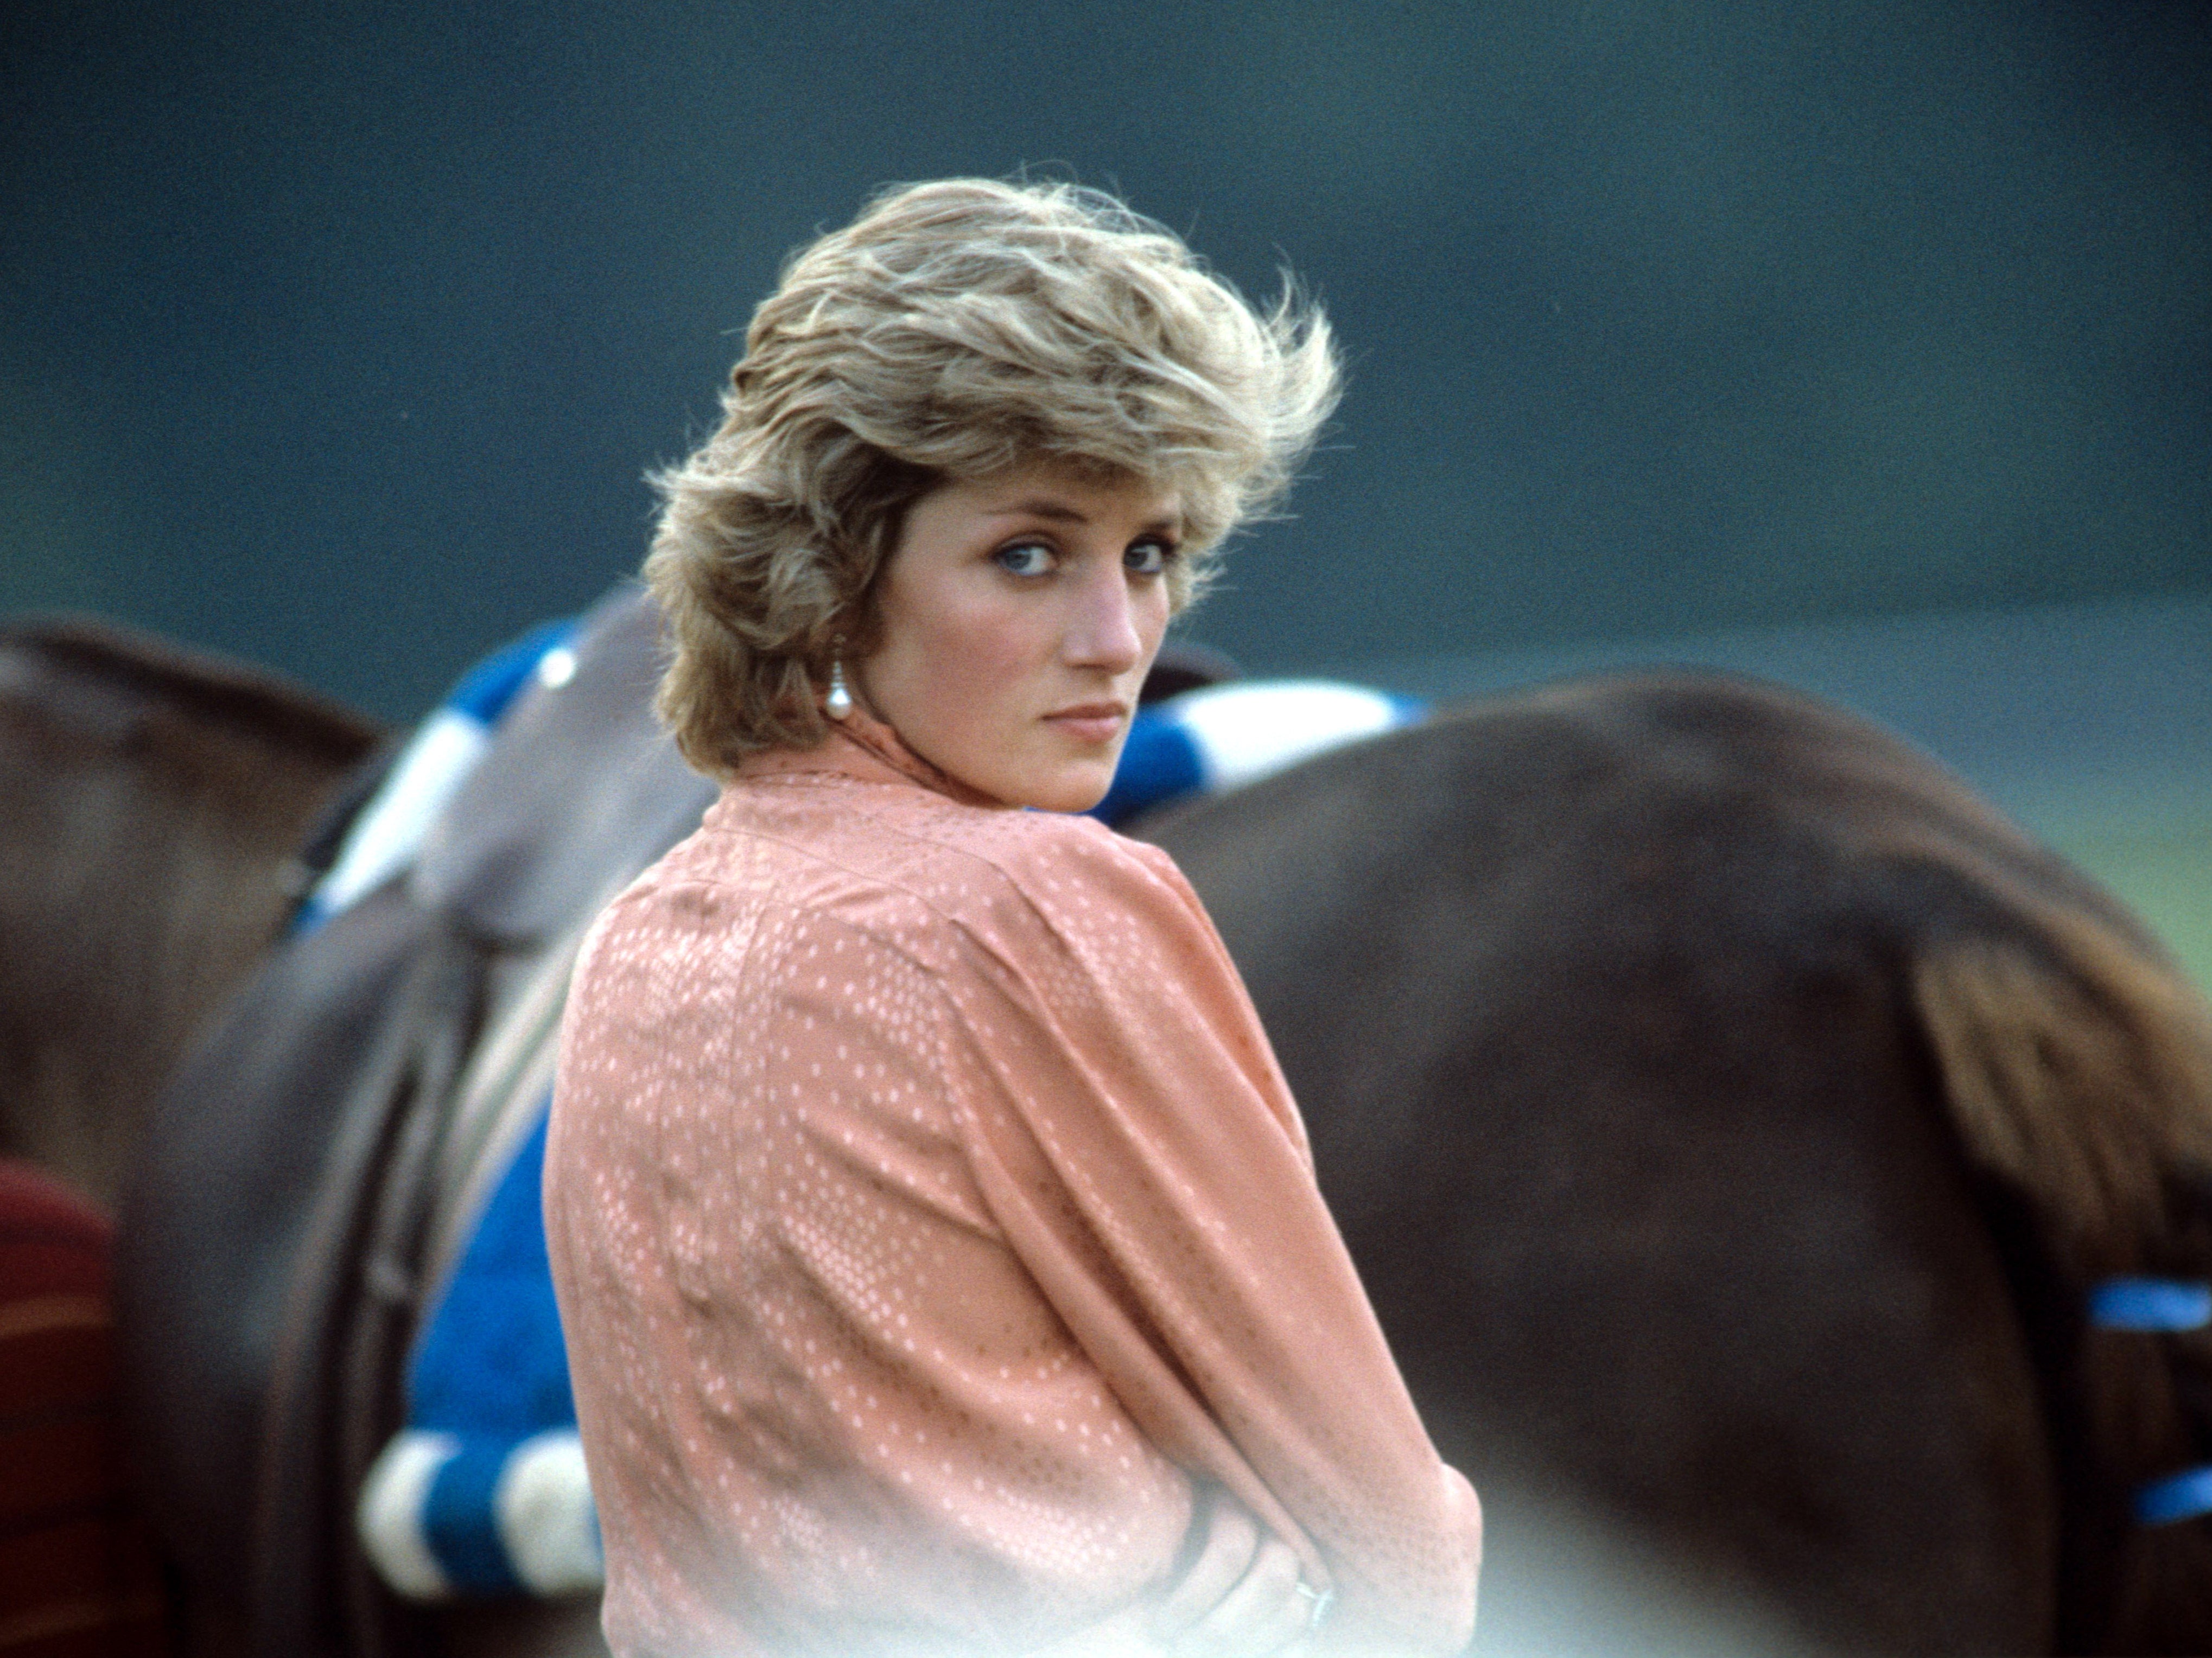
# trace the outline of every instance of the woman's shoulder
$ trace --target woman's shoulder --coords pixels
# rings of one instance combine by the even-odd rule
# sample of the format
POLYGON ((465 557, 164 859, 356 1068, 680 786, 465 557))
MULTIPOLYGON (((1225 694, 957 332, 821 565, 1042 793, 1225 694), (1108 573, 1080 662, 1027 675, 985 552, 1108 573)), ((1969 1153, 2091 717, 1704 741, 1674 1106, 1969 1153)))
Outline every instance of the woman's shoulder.
POLYGON ((947 853, 987 873, 986 886, 1000 884, 1036 906, 1053 912, 1103 903, 1127 905, 1164 898, 1187 899, 1189 890, 1170 856, 1159 847, 1130 839, 1088 817, 1036 811, 1012 811, 975 815, 953 826, 945 842, 947 853))
POLYGON ((715 911, 726 922, 734 908, 803 915, 942 961, 942 950, 923 948, 931 934, 1012 943, 1040 932, 1066 938, 1142 925, 1187 926, 1197 904, 1172 861, 1162 849, 1127 839, 1092 818, 1051 812, 970 806, 908 787, 841 784, 836 787, 788 783, 756 791, 734 786, 710 810, 700 831, 666 855, 623 896, 626 907, 715 911))
POLYGON ((980 865, 1023 891, 1081 893, 1093 887, 1133 881, 1144 885, 1167 877, 1179 878, 1171 859, 1162 849, 1127 838, 1090 817, 1031 810, 959 812, 945 817, 944 843, 949 852, 980 865))
POLYGON ((1196 896, 1164 850, 1124 837, 1091 818, 1037 811, 1002 811, 952 827, 939 846, 944 858, 934 888, 925 895, 956 970, 996 977, 1007 969, 1039 985, 1058 984, 1064 992, 1082 982, 1187 983, 1220 969, 1226 957, 1196 896))

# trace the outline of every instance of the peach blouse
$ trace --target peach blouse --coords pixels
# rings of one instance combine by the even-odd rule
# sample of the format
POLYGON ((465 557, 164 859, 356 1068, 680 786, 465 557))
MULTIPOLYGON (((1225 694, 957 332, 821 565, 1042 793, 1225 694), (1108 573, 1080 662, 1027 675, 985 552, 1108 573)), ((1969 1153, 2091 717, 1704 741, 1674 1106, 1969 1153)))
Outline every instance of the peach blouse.
POLYGON ((960 787, 859 714, 817 750, 756 756, 684 841, 608 908, 584 946, 566 1017, 544 1183, 547 1231, 607 1565, 605 1626, 617 1655, 1019 1654, 1126 1609, 1171 1583, 1200 1480, 1223 1485, 1299 1553, 1306 1584, 1334 1590, 1322 1651, 1447 1654, 1469 1638, 1480 1533, 1474 1491, 1435 1455, 1316 1186, 1304 1129, 1243 984, 1193 892, 1167 855, 1086 819, 1004 808, 960 787))

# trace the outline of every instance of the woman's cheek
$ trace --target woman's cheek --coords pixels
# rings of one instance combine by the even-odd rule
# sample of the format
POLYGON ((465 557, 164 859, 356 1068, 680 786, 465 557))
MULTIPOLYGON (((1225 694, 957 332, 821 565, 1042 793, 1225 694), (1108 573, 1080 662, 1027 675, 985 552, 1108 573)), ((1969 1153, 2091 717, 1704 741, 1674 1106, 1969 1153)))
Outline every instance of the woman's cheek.
POLYGON ((957 660, 959 676, 971 685, 1006 691, 1021 677, 1040 667, 1048 651, 1049 630, 1022 609, 999 604, 987 608, 968 618, 958 630, 959 637, 947 641, 949 655, 957 660))

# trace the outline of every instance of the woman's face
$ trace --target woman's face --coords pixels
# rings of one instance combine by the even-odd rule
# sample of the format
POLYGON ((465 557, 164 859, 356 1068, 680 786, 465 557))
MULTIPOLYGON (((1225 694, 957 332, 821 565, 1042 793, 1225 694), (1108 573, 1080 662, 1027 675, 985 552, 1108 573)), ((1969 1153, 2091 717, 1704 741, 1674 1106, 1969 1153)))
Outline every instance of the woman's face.
POLYGON ((1105 478, 1048 464, 983 482, 948 482, 913 505, 877 586, 879 647, 848 670, 856 695, 917 753, 956 780, 1007 804, 1073 812, 1093 806, 1108 791, 1145 676, 1163 640, 1170 610, 1165 568, 1177 556, 1182 525, 1177 493, 1139 478, 1105 478))

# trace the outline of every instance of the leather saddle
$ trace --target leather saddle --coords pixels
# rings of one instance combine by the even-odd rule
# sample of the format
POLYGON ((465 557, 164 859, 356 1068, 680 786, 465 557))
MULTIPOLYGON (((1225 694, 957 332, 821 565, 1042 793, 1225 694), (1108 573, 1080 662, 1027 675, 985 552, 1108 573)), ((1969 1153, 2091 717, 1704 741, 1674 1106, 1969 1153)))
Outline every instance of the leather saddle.
POLYGON ((649 714, 658 620, 642 594, 624 589, 598 605, 578 632, 573 677, 532 686, 409 870, 320 929, 278 951, 163 1093, 123 1212, 117 1269, 124 1400, 144 1500, 185 1589, 191 1645, 280 1658, 428 1650, 427 1621, 381 1589, 354 1540, 350 1510, 364 1471, 401 1420, 400 1379, 408 1344, 514 1137, 543 1096, 568 965, 584 926, 605 899, 696 823, 714 788, 685 767, 649 714))

